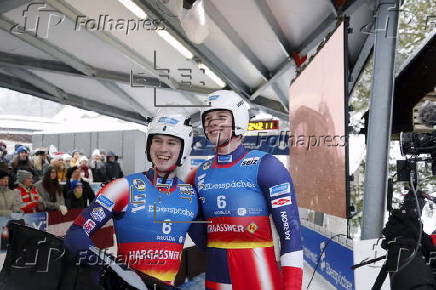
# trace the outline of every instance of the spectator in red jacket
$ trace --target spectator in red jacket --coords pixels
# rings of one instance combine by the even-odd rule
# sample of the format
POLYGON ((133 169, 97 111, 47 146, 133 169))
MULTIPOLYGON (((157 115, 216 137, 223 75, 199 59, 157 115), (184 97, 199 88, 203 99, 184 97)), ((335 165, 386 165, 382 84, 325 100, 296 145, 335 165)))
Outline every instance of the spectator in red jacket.
POLYGON ((37 212, 44 211, 44 205, 40 196, 37 190, 33 185, 32 175, 30 172, 23 170, 17 170, 17 181, 18 185, 15 191, 21 196, 21 200, 22 204, 21 203, 20 211, 24 213, 33 213, 37 212))

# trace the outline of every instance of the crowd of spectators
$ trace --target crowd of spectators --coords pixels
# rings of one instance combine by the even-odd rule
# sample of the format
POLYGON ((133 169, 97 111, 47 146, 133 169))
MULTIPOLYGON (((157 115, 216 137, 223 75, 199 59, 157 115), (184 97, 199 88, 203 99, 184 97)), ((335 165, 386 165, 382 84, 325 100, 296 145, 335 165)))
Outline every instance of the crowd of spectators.
POLYGON ((123 172, 118 161, 118 157, 114 152, 95 149, 91 156, 91 160, 78 150, 74 150, 71 154, 59 152, 50 152, 45 148, 38 148, 32 152, 28 147, 16 144, 14 152, 8 154, 6 144, 0 141, 0 216, 7 216, 15 212, 30 213, 56 210, 65 215, 70 208, 86 208, 95 197, 91 184, 104 184, 114 179, 123 177, 123 172))

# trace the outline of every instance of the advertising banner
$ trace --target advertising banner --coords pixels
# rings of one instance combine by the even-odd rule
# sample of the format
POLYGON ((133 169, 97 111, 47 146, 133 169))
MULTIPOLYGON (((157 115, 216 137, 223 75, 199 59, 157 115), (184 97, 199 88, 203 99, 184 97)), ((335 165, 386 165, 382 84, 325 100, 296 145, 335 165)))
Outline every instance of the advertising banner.
POLYGON ((303 238, 303 249, 304 259, 309 265, 315 269, 317 266, 317 273, 314 275, 320 274, 337 289, 346 289, 348 290, 355 289, 354 284, 354 273, 351 269, 353 262, 353 251, 350 249, 309 228, 302 226, 301 231, 303 238))

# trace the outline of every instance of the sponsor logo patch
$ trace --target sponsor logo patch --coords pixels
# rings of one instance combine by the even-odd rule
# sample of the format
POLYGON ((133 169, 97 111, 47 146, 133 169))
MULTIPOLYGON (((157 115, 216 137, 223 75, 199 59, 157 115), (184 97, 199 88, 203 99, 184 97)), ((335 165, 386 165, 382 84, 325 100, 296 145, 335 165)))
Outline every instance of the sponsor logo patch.
POLYGON ((216 215, 229 215, 232 213, 228 210, 218 210, 213 212, 215 216, 216 215))
POLYGON ((200 174, 202 175, 198 176, 197 181, 197 186, 199 190, 203 189, 205 187, 204 182, 204 178, 206 177, 206 173, 203 173, 205 174, 200 174))
POLYGON ((158 122, 163 123, 165 123, 173 125, 177 124, 179 121, 175 119, 167 117, 163 117, 159 118, 158 122))
POLYGON ((140 179, 134 179, 133 182, 134 187, 138 190, 142 191, 146 190, 146 185, 144 181, 140 179))
POLYGON ((182 194, 191 195, 195 195, 194 191, 191 185, 189 184, 181 184, 177 186, 179 187, 179 189, 182 194))
POLYGON ((200 179, 198 183, 198 188, 202 190, 207 190, 224 189, 226 190, 232 188, 256 188, 256 184, 252 183, 248 181, 247 182, 242 180, 237 181, 233 180, 232 182, 224 183, 213 183, 215 184, 209 183, 200 183, 200 179))
POLYGON ((212 161, 206 161, 203 165, 202 167, 204 171, 205 170, 206 170, 210 168, 212 163, 210 162, 212 161))
POLYGON ((92 219, 89 219, 84 223, 83 228, 88 236, 89 236, 90 233, 94 228, 96 224, 95 223, 92 219))
POLYGON ((175 242, 176 242, 176 238, 174 236, 166 235, 158 235, 157 237, 156 235, 156 240, 160 241, 175 242))
POLYGON ((97 204, 98 203, 105 208, 110 211, 112 211, 113 205, 114 207, 114 202, 110 199, 107 197, 103 195, 99 195, 96 200, 97 204))
POLYGON ((204 162, 204 159, 191 159, 191 165, 197 167, 200 165, 204 162))
POLYGON ((276 185, 274 186, 269 188, 270 195, 271 197, 278 196, 288 193, 290 193, 290 184, 289 182, 278 185, 276 185))
POLYGON ((179 197, 182 199, 186 199, 192 202, 192 199, 195 195, 195 193, 191 185, 189 184, 180 184, 182 185, 178 185, 180 192, 181 193, 179 197))
POLYGON ((221 95, 212 95, 210 96, 209 97, 209 101, 213 101, 218 99, 220 96, 221 95))
POLYGON ((208 233, 221 232, 244 232, 244 226, 242 225, 224 224, 210 224, 208 225, 207 226, 207 231, 208 233))
POLYGON ((218 162, 232 162, 232 155, 218 155, 218 162))
POLYGON ((247 211, 246 208, 238 208, 237 210, 237 214, 240 216, 242 216, 246 215, 247 211))
POLYGON ((178 208, 172 207, 174 208, 160 207, 156 206, 156 210, 153 204, 148 206, 149 207, 148 212, 153 212, 166 214, 183 215, 192 218, 194 218, 194 212, 191 211, 185 208, 178 208))
POLYGON ((136 213, 136 212, 144 209, 147 207, 144 205, 139 205, 133 204, 132 208, 131 209, 131 213, 136 213))
POLYGON ((101 222, 106 216, 104 211, 102 207, 97 207, 92 210, 90 214, 93 219, 99 222, 101 222))
POLYGON ((283 198, 278 198, 271 201, 272 207, 273 208, 278 208, 283 206, 292 204, 291 197, 281 197, 283 198))
POLYGON ((242 161, 241 166, 247 166, 256 165, 258 162, 260 158, 261 157, 249 157, 251 158, 247 158, 242 161))
POLYGON ((253 221, 252 223, 248 225, 246 229, 248 229, 246 230, 252 234, 257 231, 258 227, 253 221))
POLYGON ((129 251, 128 254, 129 260, 132 264, 132 261, 136 262, 140 260, 180 260, 181 258, 181 252, 177 251, 162 249, 146 249, 142 250, 137 250, 129 251))
POLYGON ((285 240, 290 240, 290 230, 289 226, 288 219, 286 211, 281 211, 280 213, 283 226, 283 228, 285 236, 285 240))

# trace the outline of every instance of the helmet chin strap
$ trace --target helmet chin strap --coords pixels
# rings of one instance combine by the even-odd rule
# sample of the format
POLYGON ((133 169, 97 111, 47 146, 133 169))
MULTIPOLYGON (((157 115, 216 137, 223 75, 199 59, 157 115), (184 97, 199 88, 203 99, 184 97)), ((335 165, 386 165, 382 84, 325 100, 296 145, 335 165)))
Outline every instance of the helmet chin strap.
POLYGON ((162 181, 163 184, 165 184, 169 176, 177 167, 177 165, 174 165, 169 168, 166 170, 158 170, 156 166, 153 163, 153 169, 156 174, 154 174, 154 179, 153 177, 154 185, 158 184, 157 183, 157 178, 159 174, 159 173, 164 174, 162 181))
MULTIPOLYGON (((177 163, 179 161, 176 161, 176 163, 172 166, 166 170, 158 170, 155 164, 153 162, 153 169, 156 174, 154 174, 154 177, 153 180, 155 186, 157 183, 157 176, 159 173, 164 174, 162 181, 164 185, 165 184, 169 176, 177 167, 177 163)), ((180 160, 182 152, 182 150, 179 155, 179 160, 180 160)))
POLYGON ((234 131, 232 131, 232 137, 231 137, 228 139, 222 144, 220 144, 221 133, 218 134, 218 140, 217 144, 215 148, 215 158, 217 158, 218 154, 218 152, 219 148, 223 148, 230 144, 230 142, 237 136, 234 133, 234 131))

